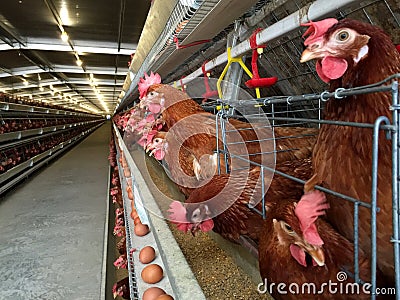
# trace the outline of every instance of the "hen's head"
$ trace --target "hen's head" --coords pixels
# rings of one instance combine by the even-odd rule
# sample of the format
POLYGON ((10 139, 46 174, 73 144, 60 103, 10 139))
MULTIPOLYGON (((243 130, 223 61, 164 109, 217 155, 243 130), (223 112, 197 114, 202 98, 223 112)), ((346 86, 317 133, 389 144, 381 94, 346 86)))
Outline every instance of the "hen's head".
POLYGON ((151 72, 150 76, 149 74, 148 76, 147 73, 145 73, 143 78, 140 78, 138 85, 139 94, 140 99, 141 99, 147 95, 148 91, 148 89, 153 85, 162 83, 161 82, 161 78, 159 74, 151 72))
POLYGON ((207 205, 202 203, 200 204, 187 204, 184 206, 181 202, 177 201, 173 201, 170 206, 170 209, 168 210, 170 219, 173 223, 177 224, 177 228, 182 231, 186 232, 190 231, 194 236, 197 231, 206 232, 212 230, 214 226, 214 222, 210 217, 210 213, 209 209, 207 205))
POLYGON ((150 152, 149 154, 150 156, 154 156, 157 160, 161 160, 164 158, 167 145, 166 140, 166 132, 157 132, 153 137, 150 142, 147 143, 146 148, 146 152, 150 152))
POLYGON ((130 297, 129 282, 129 278, 127 277, 123 279, 114 284, 112 290, 114 299, 118 296, 120 296, 124 298, 125 299, 129 299, 130 297))
POLYGON ((186 217, 191 224, 193 225, 191 229, 193 236, 196 232, 201 231, 206 232, 211 230, 214 226, 213 220, 211 218, 211 212, 207 204, 201 203, 199 204, 192 204, 187 207, 186 217))
POLYGON ((301 265, 305 267, 309 265, 316 266, 323 266, 325 263, 325 256, 322 248, 323 242, 318 232, 316 221, 320 215, 325 214, 325 209, 329 208, 324 193, 315 190, 314 192, 304 195, 298 203, 293 202, 287 205, 278 205, 270 215, 273 216, 273 230, 278 239, 279 245, 281 247, 287 248, 293 258, 301 265))
POLYGON ((303 44, 308 47, 302 54, 300 62, 306 62, 313 59, 317 59, 316 66, 316 70, 321 79, 326 82, 337 79, 342 77, 348 69, 358 65, 360 62, 365 60, 368 56, 377 57, 376 60, 379 60, 379 55, 392 55, 396 50, 389 36, 384 33, 380 28, 360 21, 349 19, 345 19, 338 21, 335 19, 326 19, 321 21, 302 24, 309 27, 302 37, 307 37, 303 44))

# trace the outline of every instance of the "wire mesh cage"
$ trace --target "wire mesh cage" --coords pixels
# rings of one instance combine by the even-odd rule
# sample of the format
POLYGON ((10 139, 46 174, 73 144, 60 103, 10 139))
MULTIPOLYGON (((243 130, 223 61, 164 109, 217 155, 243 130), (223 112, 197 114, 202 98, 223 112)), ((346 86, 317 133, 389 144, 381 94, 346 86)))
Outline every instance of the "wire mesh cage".
MULTIPOLYGON (((255 99, 258 104, 259 113, 254 111, 255 104, 248 100, 219 100, 221 108, 228 107, 231 112, 244 111, 250 107, 252 114, 237 114, 233 113, 228 116, 228 111, 223 109, 218 113, 216 122, 220 127, 222 139, 226 144, 220 151, 225 159, 218 165, 224 165, 233 157, 240 157, 243 161, 243 156, 227 149, 229 144, 226 140, 231 131, 226 129, 225 122, 218 119, 239 118, 250 120, 262 116, 267 124, 272 123, 275 133, 275 146, 274 153, 277 158, 276 170, 271 170, 271 166, 257 163, 248 156, 248 164, 262 168, 262 174, 273 171, 277 175, 285 177, 302 184, 307 184, 307 180, 301 179, 279 170, 279 151, 281 140, 290 139, 305 139, 314 145, 320 126, 336 126, 340 131, 344 128, 353 128, 360 131, 368 130, 368 134, 371 138, 364 141, 372 151, 367 154, 371 159, 370 173, 366 175, 371 179, 366 195, 371 195, 365 199, 359 199, 349 195, 342 191, 335 191, 321 181, 315 188, 335 198, 342 205, 349 203, 353 231, 352 236, 348 238, 354 242, 354 264, 351 270, 344 270, 358 283, 371 282, 371 291, 375 291, 382 276, 380 260, 391 261, 392 265, 391 276, 396 277, 396 284, 398 284, 398 267, 399 251, 398 232, 399 228, 397 211, 399 203, 398 193, 399 177, 398 133, 399 96, 398 81, 400 74, 395 74, 383 81, 371 85, 347 89, 339 88, 332 92, 325 91, 321 93, 284 97, 274 97, 255 99), (321 104, 330 101, 346 101, 346 97, 368 94, 372 93, 389 93, 391 99, 390 114, 379 116, 371 123, 365 123, 335 120, 321 120, 321 104), (392 244, 395 252, 390 253, 386 252, 391 258, 383 257, 384 253, 382 240, 377 241, 377 236, 387 229, 378 226, 379 211, 383 209, 393 211, 388 220, 393 222, 393 235, 386 242, 392 244), (371 278, 360 278, 360 257, 362 252, 367 250, 371 259, 371 278), (385 193, 386 197, 379 192, 378 181, 379 174, 392 175, 392 180, 380 178, 380 180, 388 180, 393 190, 385 193), (309 117, 303 107, 306 102, 318 102, 318 109, 311 110, 313 116, 309 117), (366 248, 365 236, 359 233, 366 227, 370 235, 370 244, 366 248), (379 170, 385 168, 383 160, 390 160, 390 174, 379 170), (288 135, 279 136, 279 131, 283 128, 288 130, 284 133, 297 132, 298 135, 288 135), (274 112, 274 105, 283 104, 284 110, 274 112), (364 209, 368 209, 368 224, 365 217, 360 220, 360 216, 367 214, 364 209), (390 204, 384 203, 389 196, 391 200, 390 204), (379 155, 391 156, 378 159, 379 155), (298 102, 303 108, 298 109, 298 102), (294 110, 289 109, 294 105, 294 110), (390 151, 386 152, 389 146, 390 151)), ((268 206, 268 180, 264 180, 261 187, 262 191, 262 207, 268 206)), ((255 209, 264 219, 269 217, 265 209, 261 211, 255 209)), ((284 150, 294 153, 298 150, 304 149, 304 145, 299 148, 289 148, 284 150)), ((311 156, 312 146, 305 156, 311 156)), ((350 171, 350 176, 362 173, 350 171)), ((376 294, 372 294, 370 298, 375 299, 376 294)), ((328 170, 328 172, 335 172, 335 170, 328 170)), ((391 288, 392 295, 395 288, 391 288)), ((227 172, 232 171, 226 167, 227 172)), ((337 170, 344 166, 338 166, 337 170)), ((349 194, 354 195, 350 190, 349 194)))

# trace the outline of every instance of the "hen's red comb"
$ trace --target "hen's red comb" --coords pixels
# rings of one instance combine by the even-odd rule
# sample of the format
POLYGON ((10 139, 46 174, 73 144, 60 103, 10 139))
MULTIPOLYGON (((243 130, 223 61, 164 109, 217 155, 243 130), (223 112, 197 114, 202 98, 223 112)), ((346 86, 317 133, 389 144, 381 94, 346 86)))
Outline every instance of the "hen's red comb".
POLYGON ((153 129, 149 132, 148 132, 147 136, 147 140, 145 146, 149 145, 153 140, 155 135, 157 135, 158 131, 154 129, 153 129))
POLYGON ((326 201, 325 194, 317 190, 313 191, 313 192, 303 195, 301 199, 298 203, 295 208, 295 213, 300 222, 300 227, 303 233, 303 236, 307 242, 313 245, 321 245, 324 243, 318 233, 315 223, 318 217, 325 214, 325 210, 329 208, 329 205, 326 201))
POLYGON ((140 78, 140 80, 138 84, 138 89, 140 94, 140 98, 143 98, 147 93, 149 87, 154 84, 160 84, 161 82, 161 78, 159 74, 151 72, 150 76, 146 74, 148 73, 144 73, 144 78, 140 78))
POLYGON ((306 40, 304 41, 304 45, 307 46, 312 43, 313 43, 323 36, 326 31, 335 24, 338 23, 338 20, 333 18, 329 18, 316 22, 310 21, 309 23, 301 24, 301 26, 309 26, 309 27, 304 33, 302 36, 303 38, 307 36, 308 36, 306 40))
POLYGON ((170 204, 169 208, 170 207, 168 211, 170 213, 169 217, 171 222, 177 224, 177 228, 182 231, 187 232, 194 226, 188 222, 186 215, 187 212, 186 209, 181 202, 177 201, 174 201, 170 204))

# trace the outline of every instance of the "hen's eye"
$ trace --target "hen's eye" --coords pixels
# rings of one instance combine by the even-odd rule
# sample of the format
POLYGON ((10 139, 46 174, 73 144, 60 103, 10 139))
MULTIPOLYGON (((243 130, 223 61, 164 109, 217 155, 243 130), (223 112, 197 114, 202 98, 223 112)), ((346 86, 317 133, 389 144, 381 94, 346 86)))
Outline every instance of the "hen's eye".
POLYGON ((342 31, 337 34, 337 39, 340 41, 346 41, 349 37, 349 33, 346 31, 342 31))
POLYGON ((285 223, 282 225, 284 225, 284 229, 289 233, 293 233, 294 232, 292 228, 289 224, 285 223))

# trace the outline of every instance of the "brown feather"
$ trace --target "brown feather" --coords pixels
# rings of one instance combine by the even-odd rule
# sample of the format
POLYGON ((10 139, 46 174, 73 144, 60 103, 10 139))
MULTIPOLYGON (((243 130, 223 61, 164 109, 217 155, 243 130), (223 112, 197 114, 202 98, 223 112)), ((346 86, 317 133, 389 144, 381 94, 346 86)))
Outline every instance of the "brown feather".
MULTIPOLYGON (((261 215, 248 208, 248 204, 252 199, 255 187, 260 174, 260 169, 256 168, 249 172, 248 179, 246 174, 223 174, 214 176, 211 181, 193 191, 185 203, 203 203, 215 197, 219 201, 214 201, 208 204, 210 212, 220 211, 224 211, 213 218, 214 224, 213 230, 225 238, 232 241, 237 242, 240 235, 246 235, 257 241, 263 221, 261 215)), ((302 193, 302 185, 294 182, 288 178, 275 174, 271 182, 265 197, 267 206, 273 206, 282 199, 289 197, 300 197, 302 193)), ((305 159, 296 161, 286 162, 277 165, 277 169, 288 174, 304 180, 310 176, 311 172, 311 159, 305 159)), ((188 220, 197 206, 187 206, 187 212, 188 220)), ((261 209, 260 203, 256 208, 261 209)), ((204 215, 204 220, 208 218, 204 215)))

